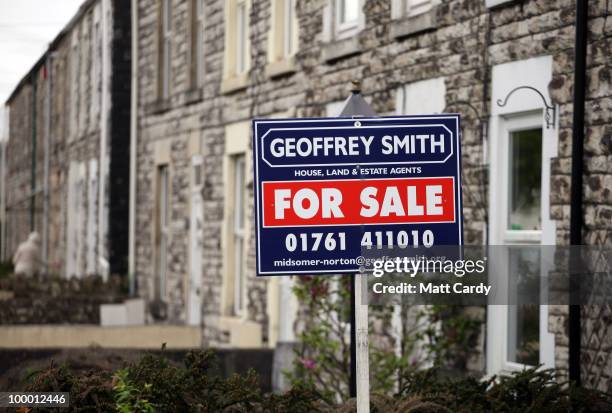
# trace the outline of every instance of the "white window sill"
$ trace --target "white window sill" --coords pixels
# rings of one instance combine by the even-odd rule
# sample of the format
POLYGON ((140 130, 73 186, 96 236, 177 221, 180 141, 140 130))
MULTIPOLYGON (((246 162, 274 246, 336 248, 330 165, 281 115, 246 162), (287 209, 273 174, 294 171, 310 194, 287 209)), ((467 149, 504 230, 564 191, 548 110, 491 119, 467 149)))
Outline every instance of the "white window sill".
POLYGON ((494 8, 499 7, 513 3, 517 3, 517 0, 485 0, 485 4, 487 8, 494 8))
POLYGON ((437 23, 436 8, 432 8, 432 9, 424 13, 418 15, 403 17, 391 22, 390 29, 390 35, 394 38, 400 38, 418 34, 427 31, 437 29, 437 23))
POLYGON ((187 105, 196 103, 200 102, 203 98, 203 90, 200 88, 193 88, 195 89, 191 89, 184 93, 184 101, 187 105))
POLYGON ((227 94, 239 91, 248 88, 248 77, 247 73, 242 73, 244 74, 235 75, 223 79, 221 86, 221 93, 227 94))
POLYGON ((326 62, 331 62, 339 59, 344 58, 361 53, 361 47, 358 36, 353 36, 345 39, 334 40, 322 46, 322 60, 326 62))
POLYGON ((171 105, 170 98, 160 98, 151 102, 146 106, 145 110, 146 114, 151 115, 155 115, 164 113, 171 109, 171 105))
POLYGON ((291 56, 282 59, 274 62, 270 62, 266 65, 265 70, 266 77, 270 78, 274 78, 284 76, 288 76, 293 74, 297 71, 295 61, 295 59, 291 56))

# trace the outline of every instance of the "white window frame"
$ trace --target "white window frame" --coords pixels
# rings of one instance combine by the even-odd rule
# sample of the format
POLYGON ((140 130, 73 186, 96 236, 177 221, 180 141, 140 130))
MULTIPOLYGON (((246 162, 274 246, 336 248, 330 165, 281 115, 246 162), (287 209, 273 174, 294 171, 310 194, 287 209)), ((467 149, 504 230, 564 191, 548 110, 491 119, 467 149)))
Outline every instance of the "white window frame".
POLYGON ((78 28, 75 27, 75 31, 73 33, 71 38, 70 59, 70 111, 69 136, 73 141, 78 135, 78 124, 79 98, 79 72, 80 50, 79 43, 78 28))
MULTIPOLYGON (((556 224, 550 217, 550 163, 552 158, 557 156, 558 138, 558 124, 546 129, 542 98, 532 91, 517 91, 503 108, 496 104, 499 100, 503 101, 510 91, 520 86, 527 85, 535 88, 543 93, 547 101, 551 100, 548 94, 548 85, 552 77, 552 56, 542 56, 524 60, 505 63, 494 66, 492 72, 491 116, 489 124, 489 138, 487 144, 483 149, 485 158, 489 165, 489 244, 494 245, 502 245, 506 243, 518 244, 520 240, 533 245, 537 240, 542 245, 554 245, 556 241, 556 224), (533 232, 526 232, 521 235, 507 229, 507 212, 508 188, 503 185, 508 182, 507 160, 508 154, 505 150, 511 129, 535 127, 542 127, 542 175, 541 198, 541 230, 539 235, 533 232)), ((508 323, 508 305, 489 305, 487 313, 486 362, 487 375, 502 374, 524 367, 507 361, 508 323)), ((548 305, 540 305, 540 361, 546 369, 555 367, 555 351, 554 334, 548 332, 548 305)), ((500 257, 490 261, 491 273, 500 276, 498 287, 505 292, 503 282, 508 279, 503 274, 508 271, 507 257, 500 257), (497 261, 500 268, 493 267, 497 261)))
POLYGON ((161 48, 160 53, 160 60, 159 69, 161 73, 160 90, 162 99, 166 99, 170 97, 171 91, 172 53, 173 18, 172 7, 172 0, 161 0, 161 18, 160 33, 161 39, 160 44, 161 48))
POLYGON ((438 4, 438 0, 392 0, 392 18, 395 19, 417 16, 428 12, 432 10, 434 6, 438 4))
POLYGON ((298 47, 298 37, 297 35, 299 26, 295 8, 295 0, 272 0, 272 5, 269 36, 268 41, 268 62, 273 63, 286 61, 292 59, 296 54, 298 47))
POLYGON ((235 58, 235 74, 240 75, 246 73, 248 70, 248 57, 249 49, 248 45, 249 27, 249 9, 247 0, 235 0, 236 26, 235 58))
POLYGON ((322 39, 325 43, 348 39, 355 36, 357 34, 365 27, 365 15, 363 11, 363 8, 365 0, 357 0, 359 3, 358 19, 348 22, 340 22, 340 14, 341 2, 345 0, 327 0, 323 14, 323 26, 322 39))
POLYGON ((197 326, 201 325, 202 317, 202 294, 203 250, 204 221, 203 198, 202 193, 204 186, 204 160, 202 155, 198 153, 191 156, 190 216, 189 247, 189 261, 190 265, 189 274, 188 303, 188 324, 197 326))
MULTIPOLYGON (((498 144, 499 148, 500 174, 500 183, 505 190, 501 190, 501 197, 499 214, 504 220, 503 231, 503 237, 502 242, 505 244, 541 244, 542 230, 514 230, 508 229, 509 204, 510 200, 509 192, 511 181, 509 170, 510 166, 509 162, 510 152, 510 135, 515 132, 539 128, 544 128, 541 111, 530 112, 513 117, 509 117, 502 120, 501 125, 500 141, 498 144)), ((549 208, 543 209, 546 206, 541 205, 540 214, 542 219, 549 208)), ((542 178, 541 187, 543 190, 546 186, 544 172, 542 169, 542 178)), ((542 145, 544 145, 544 130, 542 130, 542 145)), ((544 159, 542 159, 542 167, 544 164, 544 159)))
POLYGON ((238 319, 245 321, 247 316, 248 300, 247 301, 248 275, 247 258, 249 251, 250 228, 249 201, 247 189, 249 180, 253 178, 249 173, 251 169, 249 153, 250 127, 250 122, 239 122, 230 124, 225 127, 225 151, 223 164, 224 200, 225 208, 222 238, 223 266, 223 281, 221 305, 221 314, 226 317, 238 319), (244 175, 242 188, 238 188, 239 183, 236 174, 236 160, 243 160, 244 175), (243 228, 237 228, 238 207, 243 218, 243 228), (236 242, 242 240, 242 251, 237 251, 236 242), (243 270, 237 273, 237 267, 243 270))
MULTIPOLYGON (((541 214, 542 222, 548 208, 549 190, 547 183, 551 177, 546 172, 544 166, 547 160, 545 154, 545 137, 542 110, 504 116, 499 119, 499 134, 492 139, 491 146, 492 155, 497 165, 497 176, 492 176, 490 182, 498 188, 498 197, 499 201, 494 203, 490 209, 491 218, 500 224, 498 228, 498 235, 493 238, 495 244, 528 245, 539 245, 542 241, 542 230, 514 230, 508 229, 508 220, 511 178, 509 173, 510 149, 510 137, 513 132, 542 128, 541 214)), ((510 325, 509 318, 516 305, 492 305, 489 311, 489 321, 493 321, 499 329, 499 333, 489 337, 489 349, 496 353, 497 360, 491 362, 496 366, 496 370, 505 373, 515 371, 519 371, 532 366, 510 361, 508 356, 509 352, 508 344, 510 335, 516 328, 510 325)), ((548 331, 548 306, 541 304, 539 322, 539 339, 540 347, 539 362, 543 364, 545 368, 554 368, 554 359, 549 356, 554 353, 554 337, 548 331)), ((506 264, 510 258, 508 251, 503 250, 498 256, 499 267, 493 269, 493 273, 500 283, 501 291, 508 291, 509 268, 506 264)), ((542 287, 547 287, 543 282, 542 287)))
POLYGON ((97 270, 96 250, 97 244, 97 222, 96 217, 97 217, 99 182, 97 158, 93 158, 89 160, 88 177, 88 187, 87 191, 88 195, 88 202, 86 239, 87 245, 86 268, 86 274, 89 275, 95 274, 97 270))
POLYGON ((244 314, 246 297, 246 273, 245 269, 246 237, 246 158, 244 154, 238 154, 231 157, 233 181, 232 187, 234 192, 232 212, 232 237, 233 261, 233 313, 236 317, 244 314))
POLYGON ((248 86, 248 74, 251 67, 250 42, 250 18, 251 0, 226 0, 225 5, 225 44, 224 55, 223 78, 221 87, 222 93, 228 93, 243 89, 248 86))
POLYGON ((334 11, 335 23, 336 35, 339 37, 343 37, 343 34, 347 33, 351 33, 357 30, 359 23, 360 18, 358 17, 363 13, 362 9, 363 5, 362 1, 358 0, 334 0, 334 11), (349 1, 353 1, 357 2, 358 6, 358 13, 357 17, 353 20, 348 21, 344 22, 341 19, 341 11, 344 5, 349 1))
POLYGON ((93 130, 99 126, 99 115, 101 108, 101 101, 102 57, 102 34, 101 11, 101 5, 99 4, 93 8, 93 19, 91 43, 91 51, 92 59, 90 79, 92 94, 90 109, 90 130, 93 130))
POLYGON ((204 51, 205 27, 205 13, 204 0, 196 0, 196 15, 197 19, 196 36, 196 54, 195 59, 196 84, 198 87, 202 87, 204 83, 205 54, 204 51))
POLYGON ((204 81, 204 69, 205 65, 204 42, 205 34, 204 30, 205 18, 204 12, 205 8, 204 0, 190 0, 189 3, 189 53, 189 85, 191 89, 202 88, 204 81))
POLYGON ((517 1, 515 0, 485 0, 485 5, 487 8, 491 8, 499 6, 505 3, 509 3, 517 1))
POLYGON ((297 30, 295 4, 295 0, 283 0, 284 15, 283 38, 283 57, 287 58, 294 55, 296 51, 296 37, 297 30))

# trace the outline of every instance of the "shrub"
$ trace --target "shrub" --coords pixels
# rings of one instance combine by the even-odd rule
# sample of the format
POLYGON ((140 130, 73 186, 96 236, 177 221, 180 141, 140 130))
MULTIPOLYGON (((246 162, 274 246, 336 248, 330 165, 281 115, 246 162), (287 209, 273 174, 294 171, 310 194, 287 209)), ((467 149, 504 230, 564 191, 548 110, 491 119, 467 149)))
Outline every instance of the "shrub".
MULTIPOLYGON (((30 376, 26 391, 61 391, 70 393, 70 412, 128 412, 143 413, 166 412, 196 412, 200 413, 219 412, 278 413, 287 412, 304 413, 355 412, 355 399, 340 404, 325 402, 320 394, 306 387, 296 386, 284 394, 263 394, 258 385, 258 380, 253 370, 244 375, 234 375, 228 378, 221 378, 214 372, 214 356, 212 351, 194 351, 187 355, 183 365, 174 365, 163 355, 146 355, 136 362, 114 373, 91 370, 75 374, 67 366, 51 366, 30 376)), ((395 397, 374 393, 370 396, 372 412, 432 413, 467 412, 473 413, 496 412, 612 412, 612 400, 609 394, 557 382, 554 370, 541 370, 532 368, 506 376, 496 377, 483 381, 472 377, 452 378, 444 377, 435 369, 411 372, 404 375, 401 387, 395 397)), ((64 410, 39 408, 41 412, 59 412, 64 410)))

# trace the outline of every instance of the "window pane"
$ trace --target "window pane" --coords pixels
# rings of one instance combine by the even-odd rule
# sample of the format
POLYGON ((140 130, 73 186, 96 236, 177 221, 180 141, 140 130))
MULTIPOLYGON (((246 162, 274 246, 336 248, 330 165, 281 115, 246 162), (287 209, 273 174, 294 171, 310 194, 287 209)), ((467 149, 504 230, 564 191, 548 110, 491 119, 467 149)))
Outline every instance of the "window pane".
POLYGON ((244 265, 243 261, 244 249, 245 206, 245 155, 240 155, 233 158, 234 170, 234 200, 233 211, 234 215, 233 219, 234 229, 233 241, 234 255, 234 311, 237 315, 242 311, 243 307, 244 273, 244 265))
POLYGON ((171 0, 164 0, 163 14, 164 12, 163 20, 165 32, 168 33, 170 32, 172 28, 171 26, 172 22, 171 17, 171 0))
POLYGON ((245 56, 246 52, 246 35, 247 31, 246 26, 246 4, 243 2, 237 4, 237 18, 236 22, 237 26, 236 63, 236 67, 237 73, 241 73, 245 70, 246 66, 246 60, 245 56))
POLYGON ((509 206, 508 229, 513 230, 541 230, 541 215, 540 211, 542 164, 542 129, 534 129, 511 132, 510 137, 509 186, 509 206))
POLYGON ((405 13, 412 16, 420 14, 426 12, 432 8, 432 0, 405 0, 405 13))
MULTIPOLYGON (((537 366, 539 362, 540 339, 539 335, 540 329, 540 307, 536 305, 508 305, 508 334, 507 353, 508 361, 533 366, 537 366)), ((535 249, 528 250, 524 249, 510 249, 510 273, 519 275, 518 282, 512 288, 511 292, 519 301, 523 291, 535 291, 540 291, 540 252, 535 249)))
POLYGON ((285 14, 284 18, 285 22, 284 45, 284 56, 290 56, 293 51, 293 31, 294 29, 293 24, 294 2, 293 0, 285 0, 284 6, 285 8, 285 14))
POLYGON ((359 0, 339 0, 340 10, 339 9, 340 22, 343 23, 352 22, 357 20, 359 16, 359 0))
POLYGON ((238 156, 235 160, 235 184, 234 189, 235 193, 234 198, 235 205, 234 206, 234 228, 236 232, 241 232, 244 228, 244 208, 245 210, 244 201, 245 179, 245 160, 244 156, 238 156))

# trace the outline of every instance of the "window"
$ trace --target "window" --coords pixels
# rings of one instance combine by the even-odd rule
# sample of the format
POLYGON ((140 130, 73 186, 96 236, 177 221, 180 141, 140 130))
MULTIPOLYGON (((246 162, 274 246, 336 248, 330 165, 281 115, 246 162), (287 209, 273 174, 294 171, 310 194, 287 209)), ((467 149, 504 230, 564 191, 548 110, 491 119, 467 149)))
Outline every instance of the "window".
POLYGON ((202 192, 204 188, 203 166, 203 156, 200 154, 194 154, 191 158, 191 178, 190 211, 189 240, 190 249, 189 254, 189 280, 188 303, 188 325, 201 325, 202 307, 202 302, 201 291, 202 287, 203 255, 204 218, 203 197, 202 192))
MULTIPOLYGON (((502 165, 502 175, 500 180, 503 190, 503 209, 505 228, 502 244, 538 245, 541 241, 541 221, 542 141, 543 132, 541 114, 536 113, 531 115, 527 114, 505 120, 500 137, 501 153, 506 155, 502 165)), ((504 316, 506 328, 506 341, 503 345, 504 369, 509 370, 526 366, 536 366, 540 364, 540 349, 541 345, 540 332, 541 307, 537 305, 508 305, 504 316)), ((520 274, 525 278, 540 280, 540 251, 528 249, 510 248, 507 255, 507 274, 520 274)), ((520 295, 516 285, 508 285, 512 294, 520 295)), ((539 283, 529 286, 539 290, 539 283)))
POLYGON ((236 73, 240 74, 244 73, 247 67, 246 64, 247 59, 246 55, 247 51, 247 9, 245 0, 238 0, 236 8, 237 30, 235 55, 236 63, 236 73))
POLYGON ((358 29, 361 11, 361 0, 334 0, 335 30, 335 35, 339 38, 352 34, 358 29))
POLYGON ((101 4, 95 6, 93 13, 93 32, 91 44, 91 49, 92 59, 90 80, 92 93, 92 101, 90 107, 90 126, 92 130, 99 125, 99 119, 101 108, 101 102, 102 66, 101 62, 102 58, 102 39, 100 15, 101 4))
MULTIPOLYGON (((525 248, 525 246, 554 245, 556 240, 555 222, 550 219, 550 160, 557 156, 558 138, 556 128, 545 128, 542 100, 539 94, 516 92, 503 108, 494 102, 503 101, 508 93, 519 86, 528 85, 542 92, 548 101, 548 85, 552 76, 552 56, 543 56, 535 58, 501 64, 493 66, 491 88, 491 113, 487 154, 489 167, 489 244, 507 246, 491 264, 491 271, 498 279, 499 288, 507 288, 510 294, 520 297, 524 289, 542 291, 546 257, 539 248, 525 248), (520 275, 522 280, 509 283, 510 276, 520 275)), ((487 315, 487 328, 486 361, 488 374, 497 374, 540 364, 547 368, 555 368, 555 344, 554 335, 548 332, 548 305, 489 305, 487 315)))
POLYGON ((159 98, 166 99, 170 96, 171 86, 172 39, 172 32, 173 28, 172 23, 172 0, 160 0, 159 40, 159 60, 158 64, 159 74, 158 84, 159 90, 159 98))
POLYGON ((96 274, 96 255, 97 239, 96 216, 98 205, 98 176, 97 159, 95 158, 89 160, 87 197, 88 195, 87 213, 86 240, 87 245, 86 268, 86 275, 96 274))
POLYGON ((295 52, 295 34, 297 31, 297 26, 294 21, 295 17, 295 7, 294 0, 284 0, 283 4, 284 8, 284 20, 285 22, 283 34, 284 34, 284 44, 283 55, 286 57, 293 55, 295 52))
POLYGON ((542 158, 542 127, 512 131, 509 136, 509 182, 507 230, 541 230, 541 207, 540 203, 541 193, 542 158))
POLYGON ((191 0, 191 33, 190 37, 191 41, 190 48, 190 76, 191 88, 194 89, 203 86, 204 70, 204 0, 191 0))
POLYGON ((494 8, 495 7, 500 6, 506 3, 511 3, 517 1, 515 0, 485 0, 485 3, 486 7, 490 8, 494 8))
POLYGON ((498 149, 502 158, 500 166, 500 175, 497 179, 501 187, 501 208, 498 213, 502 215, 503 229, 500 240, 502 244, 513 243, 540 243, 541 239, 542 210, 542 160, 543 130, 541 124, 541 113, 533 113, 503 120, 498 149))
POLYGON ((225 131, 226 142, 223 166, 224 196, 225 207, 223 237, 223 281, 222 312, 224 316, 239 318, 245 317, 247 272, 246 261, 248 252, 249 226, 249 216, 247 212, 247 182, 249 167, 249 160, 247 156, 249 150, 250 122, 237 122, 226 126, 225 131))
POLYGON ((273 0, 269 40, 269 47, 268 60, 270 63, 281 62, 291 58, 296 53, 298 40, 297 33, 298 23, 295 8, 295 0, 273 0))
POLYGON ((438 25, 436 14, 434 8, 439 2, 439 0, 392 0, 391 10, 392 20, 390 26, 390 35, 394 38, 403 38, 409 36, 416 35, 423 32, 436 29, 438 25))
POLYGON ((360 8, 359 0, 336 0, 336 13, 338 26, 341 31, 343 27, 347 27, 356 25, 358 21, 360 8))
POLYGON ((234 179, 233 185, 234 193, 233 202, 234 204, 232 209, 233 213, 233 237, 232 241, 234 253, 234 315, 238 315, 242 314, 244 307, 245 275, 244 263, 245 245, 245 155, 236 155, 232 159, 234 179))
POLYGON ((249 21, 250 4, 248 0, 228 0, 226 3, 226 20, 224 76, 224 83, 222 86, 223 92, 230 92, 246 87, 247 75, 250 65, 249 21))
POLYGON ((156 300, 163 301, 166 295, 167 266, 167 251, 169 243, 169 174, 167 165, 160 165, 157 169, 157 188, 156 211, 156 253, 154 291, 154 297, 156 300))
POLYGON ((442 76, 437 78, 429 79, 415 82, 402 86, 398 90, 396 96, 396 110, 398 115, 413 115, 437 113, 441 113, 445 106, 445 94, 446 96, 445 82, 442 76))
POLYGON ((363 7, 365 0, 327 0, 323 12, 323 21, 321 38, 323 42, 321 54, 322 61, 331 62, 344 58, 355 55, 360 53, 362 49, 360 36, 356 36, 365 26, 365 16, 363 12, 363 7))
POLYGON ((427 12, 431 10, 436 0, 394 0, 392 7, 393 8, 392 13, 394 18, 409 17, 416 16, 427 12))
POLYGON ((72 139, 76 139, 78 132, 78 119, 79 97, 79 92, 78 88, 79 84, 79 41, 77 28, 71 37, 71 47, 69 61, 70 59, 70 104, 69 137, 72 139))

